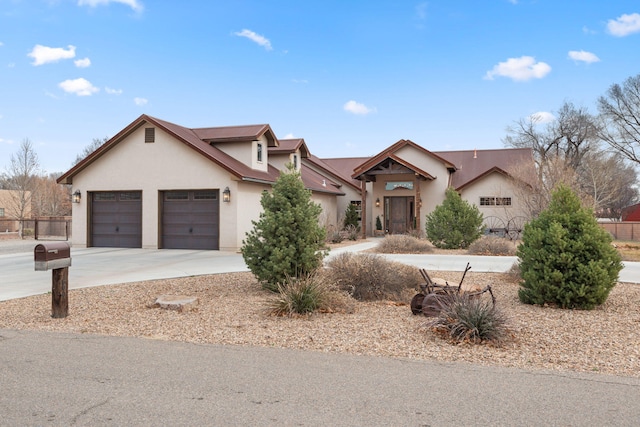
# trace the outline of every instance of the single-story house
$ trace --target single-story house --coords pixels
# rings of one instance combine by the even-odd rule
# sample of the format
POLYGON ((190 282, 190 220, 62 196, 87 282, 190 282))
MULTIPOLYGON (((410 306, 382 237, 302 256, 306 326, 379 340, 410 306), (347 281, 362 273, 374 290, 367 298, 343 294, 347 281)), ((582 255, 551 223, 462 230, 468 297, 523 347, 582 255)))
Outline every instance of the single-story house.
POLYGON ((59 183, 71 185, 74 196, 72 242, 75 247, 119 247, 238 250, 261 211, 260 199, 263 191, 268 191, 288 162, 293 165, 312 194, 312 199, 323 207, 322 225, 338 227, 349 203, 354 203, 360 210, 363 234, 371 236, 376 217, 380 216, 387 233, 403 233, 413 229, 424 230, 424 217, 444 200, 445 190, 452 185, 467 201, 477 205, 486 217, 500 217, 505 221, 520 214, 518 201, 508 170, 522 161, 532 161, 531 150, 522 149, 482 150, 432 152, 409 140, 401 140, 373 157, 321 159, 311 154, 304 139, 278 139, 269 124, 202 128, 188 128, 146 115, 142 115, 57 179, 59 183))

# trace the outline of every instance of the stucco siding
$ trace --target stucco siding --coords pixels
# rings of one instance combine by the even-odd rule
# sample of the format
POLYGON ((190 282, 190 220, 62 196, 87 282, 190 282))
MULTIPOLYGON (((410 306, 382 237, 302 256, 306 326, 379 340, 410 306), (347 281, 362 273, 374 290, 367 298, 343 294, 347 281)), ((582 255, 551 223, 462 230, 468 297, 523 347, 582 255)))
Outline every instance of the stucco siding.
MULTIPOLYGON (((91 167, 79 172, 74 178, 73 191, 80 190, 82 194, 81 203, 73 205, 73 245, 84 248, 87 244, 88 192, 121 190, 132 191, 142 191, 142 248, 157 248, 159 241, 159 191, 166 190, 209 189, 219 189, 221 193, 225 187, 234 187, 231 177, 227 172, 193 150, 156 128, 155 143, 144 143, 144 127, 140 127, 129 136, 93 162, 91 167)), ((220 225, 220 247, 233 247, 237 245, 236 233, 220 225)), ((231 206, 221 206, 220 219, 221 224, 235 223, 233 208, 234 202, 232 197, 231 206)))
POLYGON ((425 154, 424 151, 419 150, 412 146, 404 146, 395 152, 396 156, 438 179, 448 181, 449 173, 442 161, 430 155, 425 154))
POLYGON ((498 172, 495 172, 483 178, 464 188, 461 193, 461 197, 468 202, 477 206, 485 218, 490 217, 497 217, 501 219, 506 223, 512 218, 524 215, 521 202, 518 198, 518 193, 509 178, 498 172), (480 205, 480 197, 488 197, 511 198, 511 205, 485 206, 480 205))

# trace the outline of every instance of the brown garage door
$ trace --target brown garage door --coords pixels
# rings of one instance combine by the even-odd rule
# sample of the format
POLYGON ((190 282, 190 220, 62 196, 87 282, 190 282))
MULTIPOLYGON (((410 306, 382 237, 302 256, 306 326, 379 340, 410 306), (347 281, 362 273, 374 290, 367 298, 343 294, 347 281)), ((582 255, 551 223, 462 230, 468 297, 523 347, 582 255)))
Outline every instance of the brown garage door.
POLYGON ((219 249, 219 190, 186 190, 182 191, 163 191, 162 228, 162 240, 161 247, 167 249, 219 249))
POLYGON ((96 247, 111 247, 142 248, 142 200, 140 191, 119 191, 117 192, 93 192, 91 198, 91 240, 90 245, 96 247))

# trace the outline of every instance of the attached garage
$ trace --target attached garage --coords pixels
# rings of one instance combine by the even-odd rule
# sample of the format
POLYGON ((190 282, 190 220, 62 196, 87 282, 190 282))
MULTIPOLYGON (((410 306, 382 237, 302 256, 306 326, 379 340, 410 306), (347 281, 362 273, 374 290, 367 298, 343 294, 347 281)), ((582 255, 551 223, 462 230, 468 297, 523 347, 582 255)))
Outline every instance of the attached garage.
POLYGON ((90 246, 100 247, 142 248, 142 193, 138 191, 114 191, 112 192, 96 192, 90 193, 90 246))
POLYGON ((161 241, 160 248, 171 249, 219 250, 219 190, 215 189, 208 190, 176 190, 160 192, 161 205, 161 241))

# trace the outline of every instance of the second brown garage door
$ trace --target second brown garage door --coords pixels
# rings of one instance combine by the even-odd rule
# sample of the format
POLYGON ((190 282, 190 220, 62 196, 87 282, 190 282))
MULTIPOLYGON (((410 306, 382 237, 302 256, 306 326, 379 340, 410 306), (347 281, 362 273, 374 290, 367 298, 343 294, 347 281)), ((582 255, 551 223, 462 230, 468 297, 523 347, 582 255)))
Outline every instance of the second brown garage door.
POLYGON ((161 247, 165 249, 219 249, 219 190, 185 190, 183 191, 165 191, 161 193, 162 199, 162 224, 161 247))

